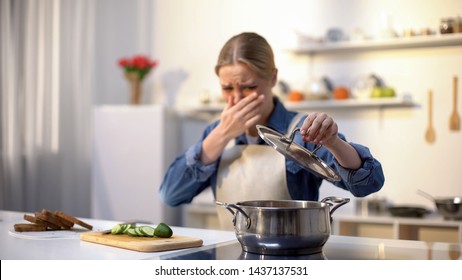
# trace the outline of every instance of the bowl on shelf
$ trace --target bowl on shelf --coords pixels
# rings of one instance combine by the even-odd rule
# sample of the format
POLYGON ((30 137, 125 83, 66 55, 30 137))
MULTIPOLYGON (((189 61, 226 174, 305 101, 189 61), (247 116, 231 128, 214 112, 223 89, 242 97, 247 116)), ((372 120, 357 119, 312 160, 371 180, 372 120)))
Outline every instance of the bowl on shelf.
POLYGON ((446 220, 462 220, 462 197, 456 196, 455 197, 451 197, 435 198, 435 203, 439 214, 443 216, 446 220))

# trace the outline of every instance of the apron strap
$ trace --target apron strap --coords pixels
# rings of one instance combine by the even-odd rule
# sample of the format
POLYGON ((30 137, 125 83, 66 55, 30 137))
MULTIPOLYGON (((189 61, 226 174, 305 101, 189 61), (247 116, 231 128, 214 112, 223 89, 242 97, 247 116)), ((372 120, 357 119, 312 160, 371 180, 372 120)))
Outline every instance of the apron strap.
POLYGON ((294 116, 289 125, 288 129, 287 134, 290 134, 297 126, 301 120, 302 118, 306 116, 306 114, 302 113, 298 113, 298 114, 294 116))

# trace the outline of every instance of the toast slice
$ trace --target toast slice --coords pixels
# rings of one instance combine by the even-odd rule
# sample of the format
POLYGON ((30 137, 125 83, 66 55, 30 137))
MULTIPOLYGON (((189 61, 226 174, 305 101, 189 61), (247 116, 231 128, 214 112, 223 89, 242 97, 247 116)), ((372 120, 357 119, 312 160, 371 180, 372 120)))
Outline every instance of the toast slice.
POLYGON ((72 228, 74 224, 74 223, 68 220, 58 216, 54 213, 46 209, 44 209, 42 210, 42 214, 43 214, 54 221, 54 223, 56 223, 60 225, 63 228, 68 230, 72 228))
POLYGON ((31 224, 27 224, 23 223, 25 224, 15 224, 14 227, 15 231, 19 232, 42 231, 46 231, 47 227, 45 225, 35 224, 29 223, 31 224))
POLYGON ((28 221, 34 224, 46 226, 44 227, 49 228, 53 228, 57 226, 55 225, 43 220, 41 220, 38 218, 37 217, 25 214, 24 216, 24 220, 28 221))
POLYGON ((24 214, 24 219, 32 224, 20 223, 14 225, 15 231, 21 232, 28 231, 34 231, 57 230, 62 230, 60 229, 71 230, 74 226, 75 223, 89 230, 93 230, 93 226, 86 223, 72 216, 61 211, 52 212, 44 208, 41 212, 35 212, 34 216, 26 214, 24 214))
POLYGON ((35 217, 40 220, 46 222, 47 222, 48 227, 52 229, 57 230, 61 229, 61 225, 53 219, 39 212, 35 212, 35 217))
POLYGON ((65 213, 61 211, 55 211, 55 213, 57 216, 67 220, 74 223, 75 224, 79 225, 87 229, 92 230, 93 228, 93 226, 86 223, 78 219, 77 218, 65 213))

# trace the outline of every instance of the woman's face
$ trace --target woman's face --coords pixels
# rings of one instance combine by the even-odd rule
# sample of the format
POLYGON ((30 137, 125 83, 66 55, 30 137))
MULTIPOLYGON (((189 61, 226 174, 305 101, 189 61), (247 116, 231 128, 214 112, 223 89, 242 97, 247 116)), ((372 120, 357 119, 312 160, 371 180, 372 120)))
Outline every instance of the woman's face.
POLYGON ((225 101, 228 101, 230 97, 233 105, 237 104, 242 99, 256 91, 258 95, 263 95, 264 99, 262 111, 265 112, 272 109, 273 104, 272 97, 272 88, 275 84, 277 78, 276 75, 277 74, 276 70, 271 80, 264 79, 259 76, 246 65, 242 63, 237 63, 237 64, 222 66, 219 70, 218 74, 220 82, 222 94, 225 101))

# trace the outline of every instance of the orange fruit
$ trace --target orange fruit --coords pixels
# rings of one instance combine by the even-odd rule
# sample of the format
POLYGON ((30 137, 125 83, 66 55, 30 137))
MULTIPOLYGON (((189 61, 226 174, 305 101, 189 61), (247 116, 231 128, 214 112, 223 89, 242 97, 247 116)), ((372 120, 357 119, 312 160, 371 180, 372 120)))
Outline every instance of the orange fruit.
POLYGON ((333 98, 336 99, 348 99, 349 97, 349 92, 348 88, 344 87, 338 87, 333 90, 333 98))
POLYGON ((289 92, 288 96, 288 100, 292 102, 298 102, 303 100, 304 98, 304 94, 302 92, 295 90, 293 90, 289 92))

